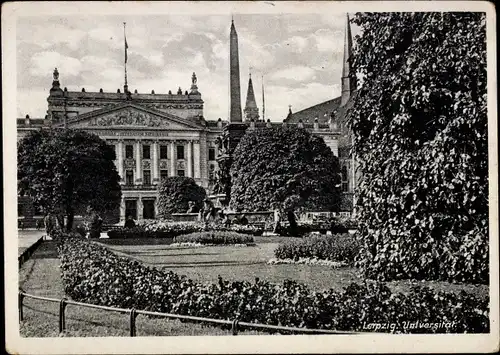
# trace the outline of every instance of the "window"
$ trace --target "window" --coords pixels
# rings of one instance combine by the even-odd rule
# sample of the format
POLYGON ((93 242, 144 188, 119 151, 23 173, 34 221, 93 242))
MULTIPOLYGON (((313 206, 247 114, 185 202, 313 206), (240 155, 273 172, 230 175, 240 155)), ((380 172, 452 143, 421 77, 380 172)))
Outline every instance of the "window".
POLYGON ((151 185, 151 170, 143 170, 143 177, 144 185, 151 185))
POLYGON ((177 148, 177 159, 181 160, 184 159, 184 146, 182 145, 178 145, 177 148))
POLYGON ((133 175, 133 170, 127 170, 126 173, 126 185, 132 185, 134 184, 133 175))
POLYGON ((166 145, 161 145, 160 148, 160 159, 168 159, 168 150, 166 145))
POLYGON ((126 145, 125 148, 125 158, 128 159, 132 159, 133 157, 133 145, 126 145))
POLYGON ((179 170, 177 170, 177 176, 183 176, 181 177, 185 176, 185 171, 181 169, 179 170))
POLYGON ((150 159, 150 145, 143 145, 142 148, 142 158, 145 159, 150 159))
POLYGON ((208 154, 209 158, 208 159, 212 161, 215 160, 215 148, 209 148, 208 154))
POLYGON ((155 201, 153 200, 144 200, 142 201, 143 205, 143 218, 146 219, 154 219, 155 217, 155 207, 154 205, 155 201))
POLYGON ((342 192, 347 192, 348 190, 348 176, 347 167, 345 166, 343 166, 341 170, 342 184, 342 192))
POLYGON ((160 177, 162 181, 166 179, 168 176, 168 170, 164 169, 160 170, 160 177))
POLYGON ((137 219, 137 201, 133 200, 125 200, 125 214, 126 218, 129 218, 130 217, 134 219, 137 219))

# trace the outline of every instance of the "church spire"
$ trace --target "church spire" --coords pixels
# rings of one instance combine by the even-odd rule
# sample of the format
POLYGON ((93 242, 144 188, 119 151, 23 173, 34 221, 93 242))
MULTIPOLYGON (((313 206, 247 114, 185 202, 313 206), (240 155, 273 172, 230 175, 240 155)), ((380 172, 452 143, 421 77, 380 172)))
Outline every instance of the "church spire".
POLYGON ((286 121, 287 121, 291 119, 293 114, 292 111, 291 107, 293 106, 289 105, 289 109, 288 114, 285 120, 286 121))
POLYGON ((238 39, 236 31, 234 24, 234 20, 232 18, 231 22, 230 35, 230 109, 229 118, 230 122, 242 122, 241 98, 240 85, 239 59, 238 46, 238 39))
POLYGON ((349 19, 349 15, 347 14, 344 45, 343 63, 341 85, 341 105, 339 106, 344 106, 348 101, 353 91, 356 90, 356 80, 355 73, 353 73, 351 69, 352 47, 352 37, 350 23, 349 19))
POLYGON ((249 73, 249 78, 247 94, 246 101, 245 110, 244 108, 245 121, 257 121, 259 117, 258 109, 255 98, 253 86, 252 82, 251 73, 249 73))

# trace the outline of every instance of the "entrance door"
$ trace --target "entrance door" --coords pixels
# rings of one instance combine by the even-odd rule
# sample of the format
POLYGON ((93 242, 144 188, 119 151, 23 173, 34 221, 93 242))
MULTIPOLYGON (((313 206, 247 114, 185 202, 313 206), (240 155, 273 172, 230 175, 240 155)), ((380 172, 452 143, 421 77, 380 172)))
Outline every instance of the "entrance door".
POLYGON ((154 200, 143 200, 143 218, 146 219, 155 219, 155 211, 154 200))
POLYGON ((137 213, 137 201, 135 200, 125 200, 125 217, 127 220, 130 216, 135 220, 139 219, 138 218, 137 213))

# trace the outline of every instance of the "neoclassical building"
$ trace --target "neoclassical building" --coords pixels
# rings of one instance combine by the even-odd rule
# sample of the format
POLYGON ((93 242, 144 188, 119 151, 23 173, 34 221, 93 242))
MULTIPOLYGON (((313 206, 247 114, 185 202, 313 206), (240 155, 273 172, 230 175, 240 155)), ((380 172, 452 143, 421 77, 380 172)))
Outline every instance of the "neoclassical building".
MULTIPOLYGON (((164 94, 130 92, 126 82, 122 91, 109 92, 69 91, 61 86, 58 69, 54 70, 52 83, 47 100, 49 106, 44 119, 27 117, 17 119, 18 141, 30 131, 45 128, 80 129, 97 135, 116 148, 115 165, 121 178, 122 198, 120 209, 120 221, 131 215, 136 220, 157 218, 157 186, 162 178, 169 176, 184 176, 191 177, 210 192, 218 166, 217 160, 220 153, 216 143, 227 125, 233 124, 242 125, 244 131, 280 125, 293 125, 307 129, 312 133, 322 137, 335 155, 339 157, 339 151, 345 150, 348 134, 335 119, 313 119, 311 113, 304 115, 291 113, 281 124, 260 118, 255 98, 251 77, 249 78, 245 108, 242 113, 241 102, 238 43, 235 25, 232 21, 230 31, 230 112, 228 120, 209 120, 204 117, 202 95, 198 89, 196 73, 192 73, 190 90, 164 94)), ((343 74, 343 91, 348 99, 355 87, 348 86, 343 74)), ((24 198, 19 201, 29 210, 28 199, 24 198)), ((349 23, 346 32, 346 41, 351 41, 349 23)), ((348 197, 352 186, 344 189, 348 197)), ((337 109, 328 106, 328 114, 337 109)))
POLYGON ((126 86, 124 92, 108 93, 101 90, 97 92, 76 92, 61 88, 58 70, 54 69, 52 87, 49 94, 47 115, 45 119, 17 119, 18 140, 30 131, 46 127, 80 129, 97 135, 115 147, 116 153, 115 165, 120 176, 123 196, 120 212, 121 220, 130 215, 137 219, 148 219, 156 217, 156 187, 162 178, 169 176, 184 176, 191 177, 200 185, 208 189, 217 164, 215 140, 221 133, 223 121, 206 121, 203 116, 203 102, 201 94, 198 90, 196 74, 192 75, 190 91, 164 94, 130 92, 126 86))

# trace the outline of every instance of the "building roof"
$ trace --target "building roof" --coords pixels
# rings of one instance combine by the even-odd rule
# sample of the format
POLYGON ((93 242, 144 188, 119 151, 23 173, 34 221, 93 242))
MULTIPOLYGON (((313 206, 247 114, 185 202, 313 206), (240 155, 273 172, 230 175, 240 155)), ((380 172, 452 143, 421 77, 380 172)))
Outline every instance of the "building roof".
POLYGON ((329 121, 331 113, 335 111, 340 106, 341 96, 336 98, 320 103, 297 112, 291 114, 292 115, 285 118, 284 122, 289 123, 298 123, 300 119, 303 122, 314 122, 315 118, 317 118, 319 123, 326 123, 329 121))

